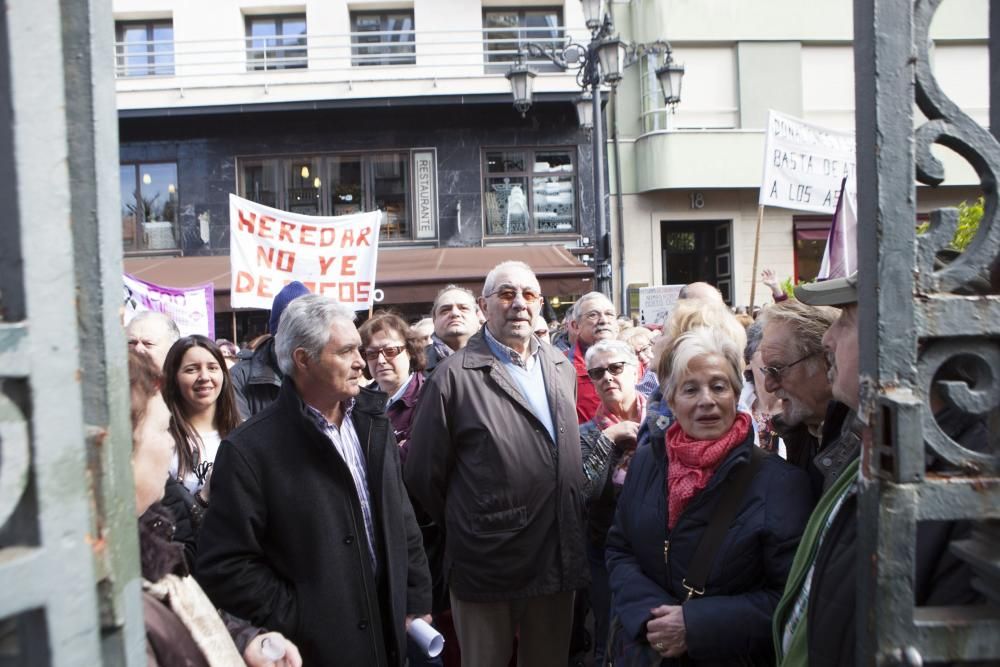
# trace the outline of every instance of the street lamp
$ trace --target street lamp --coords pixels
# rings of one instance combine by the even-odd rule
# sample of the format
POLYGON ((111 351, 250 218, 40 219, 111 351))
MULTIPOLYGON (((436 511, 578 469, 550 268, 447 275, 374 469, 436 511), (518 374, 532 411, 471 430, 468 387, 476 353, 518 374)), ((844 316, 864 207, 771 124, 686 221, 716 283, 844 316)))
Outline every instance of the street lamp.
POLYGON ((604 156, 601 116, 601 85, 608 85, 613 95, 624 69, 648 54, 664 54, 664 65, 655 71, 663 91, 665 101, 672 109, 680 100, 680 90, 684 67, 673 62, 670 44, 662 40, 647 44, 625 44, 615 35, 611 15, 605 11, 603 0, 581 0, 586 24, 591 33, 590 42, 585 46, 568 39, 560 48, 529 42, 519 45, 516 62, 505 75, 511 86, 515 108, 524 118, 532 103, 533 73, 526 63, 529 55, 546 58, 562 70, 577 69, 577 81, 584 93, 575 101, 581 129, 593 128, 592 141, 596 217, 595 267, 596 288, 610 298, 611 268, 605 207, 604 156))
POLYGON ((584 92, 576 98, 575 103, 580 128, 588 132, 593 130, 594 116, 592 100, 592 96, 589 92, 584 92))

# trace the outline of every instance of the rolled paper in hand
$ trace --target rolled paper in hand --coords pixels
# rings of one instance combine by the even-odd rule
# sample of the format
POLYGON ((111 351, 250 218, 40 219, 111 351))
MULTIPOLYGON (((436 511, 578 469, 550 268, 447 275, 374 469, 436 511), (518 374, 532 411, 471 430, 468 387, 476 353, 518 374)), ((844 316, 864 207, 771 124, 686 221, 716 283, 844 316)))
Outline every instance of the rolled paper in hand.
POLYGON ((435 629, 430 625, 421 619, 417 618, 412 621, 409 627, 408 633, 427 656, 433 658, 438 656, 443 651, 444 640, 443 636, 435 629))
POLYGON ((279 637, 265 637, 262 641, 262 652, 265 658, 271 661, 275 661, 280 660, 285 657, 286 649, 284 641, 279 637))

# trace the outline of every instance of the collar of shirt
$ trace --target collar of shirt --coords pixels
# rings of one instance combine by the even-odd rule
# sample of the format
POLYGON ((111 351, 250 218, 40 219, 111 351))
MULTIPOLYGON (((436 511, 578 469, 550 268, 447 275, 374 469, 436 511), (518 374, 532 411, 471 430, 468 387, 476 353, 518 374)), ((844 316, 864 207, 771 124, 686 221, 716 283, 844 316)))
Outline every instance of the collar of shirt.
POLYGON ((488 326, 484 327, 485 337, 489 346, 495 355, 503 360, 508 360, 515 365, 530 371, 537 359, 539 347, 539 343, 536 337, 533 335, 529 338, 527 358, 522 358, 521 354, 496 339, 490 331, 488 326))
POLYGON ((413 380, 415 374, 411 373, 407 379, 393 395, 388 398, 386 409, 401 398, 413 380))
MULTIPOLYGON (((325 432, 331 429, 335 429, 339 432, 339 427, 328 421, 324 415, 317 409, 307 403, 306 407, 309 413, 312 417, 317 426, 321 431, 325 432)), ((348 402, 342 403, 344 411, 344 419, 349 419, 355 405, 355 399, 351 398, 348 402)))

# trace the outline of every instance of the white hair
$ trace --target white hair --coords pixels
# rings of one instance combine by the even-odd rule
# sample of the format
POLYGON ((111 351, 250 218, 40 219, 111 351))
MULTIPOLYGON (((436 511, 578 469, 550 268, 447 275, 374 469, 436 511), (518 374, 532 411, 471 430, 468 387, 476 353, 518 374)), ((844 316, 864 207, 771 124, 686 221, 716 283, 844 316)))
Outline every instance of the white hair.
POLYGON ((613 304, 607 296, 600 292, 596 291, 592 291, 585 294, 575 301, 573 308, 574 308, 574 320, 578 321, 584 314, 582 304, 592 301, 603 300, 612 305, 613 309, 613 304))
POLYGON ((167 330, 169 341, 171 344, 179 339, 181 335, 178 326, 174 320, 164 313, 150 310, 137 312, 127 326, 125 331, 131 331, 132 327, 146 320, 157 320, 161 322, 167 330))
POLYGON ((621 340, 605 339, 596 342, 589 347, 585 355, 585 362, 588 370, 593 357, 600 354, 608 353, 621 355, 625 360, 638 367, 638 359, 631 346, 621 340))
POLYGON ((496 282, 497 275, 511 269, 516 269, 526 271, 534 277, 534 273, 530 266, 522 261, 514 260, 507 260, 496 265, 487 275, 485 281, 482 295, 485 297, 494 291, 496 282))
POLYGON ((699 326, 682 334, 670 344, 664 352, 664 357, 659 368, 664 371, 661 381, 664 398, 671 404, 677 388, 688 371, 691 364, 697 358, 709 356, 720 356, 725 362, 725 372, 735 394, 739 395, 742 389, 744 364, 742 346, 724 331, 718 328, 699 326))
POLYGON ((317 359, 329 341, 333 322, 338 319, 343 319, 353 324, 356 317, 355 312, 345 305, 325 296, 316 294, 308 294, 294 299, 286 308, 281 317, 278 331, 275 335, 275 353, 279 367, 284 375, 293 375, 295 367, 293 357, 294 349, 303 348, 311 359, 317 359))

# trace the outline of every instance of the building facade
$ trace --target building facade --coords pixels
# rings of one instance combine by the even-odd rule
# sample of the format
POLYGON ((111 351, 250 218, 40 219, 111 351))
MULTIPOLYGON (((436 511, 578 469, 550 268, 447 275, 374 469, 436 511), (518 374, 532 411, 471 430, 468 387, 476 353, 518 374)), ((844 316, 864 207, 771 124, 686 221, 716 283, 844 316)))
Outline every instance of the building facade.
MULTIPOLYGON (((116 92, 119 115, 123 238, 127 270, 152 281, 205 266, 216 285, 217 324, 222 331, 237 320, 228 313, 226 258, 229 251, 228 194, 232 193, 282 210, 315 215, 339 215, 381 208, 385 214, 380 241, 383 259, 398 249, 484 248, 478 269, 467 282, 479 281, 494 259, 519 256, 518 245, 567 246, 570 257, 588 260, 594 225, 592 152, 589 136, 580 129, 573 101, 579 92, 574 71, 562 72, 546 61, 530 63, 538 71, 535 103, 524 117, 516 112, 506 75, 522 43, 561 44, 566 38, 589 39, 579 2, 416 0, 408 2, 355 1, 225 0, 197 3, 174 0, 115 0, 116 92), (217 262, 184 262, 205 255, 219 258, 217 262)), ((385 304, 419 313, 441 285, 435 274, 422 294, 397 297, 387 288, 385 304)), ((593 287, 588 278, 558 286, 564 304, 593 287)), ((235 336, 249 336, 263 322, 261 315, 241 317, 235 336)))
MULTIPOLYGON (((670 113, 656 87, 655 64, 640 61, 631 67, 617 90, 608 143, 613 218, 616 298, 623 298, 621 287, 683 283, 703 279, 720 286, 732 305, 749 305, 766 124, 769 108, 833 129, 854 129, 854 69, 852 5, 848 0, 828 2, 701 0, 621 0, 610 2, 616 25, 626 41, 641 43, 667 38, 674 49, 674 60, 686 65, 680 104, 670 113)), ((988 1, 966 0, 942 3, 932 27, 935 73, 942 88, 975 120, 988 126, 988 1)), ((771 267, 780 278, 813 279, 817 273, 831 217, 768 206, 762 219, 758 270, 771 267)), ((934 150, 945 166, 946 180, 939 188, 919 188, 918 212, 978 198, 978 178, 965 162, 944 148, 934 150)), ((769 301, 768 290, 758 283, 755 302, 769 301)))

